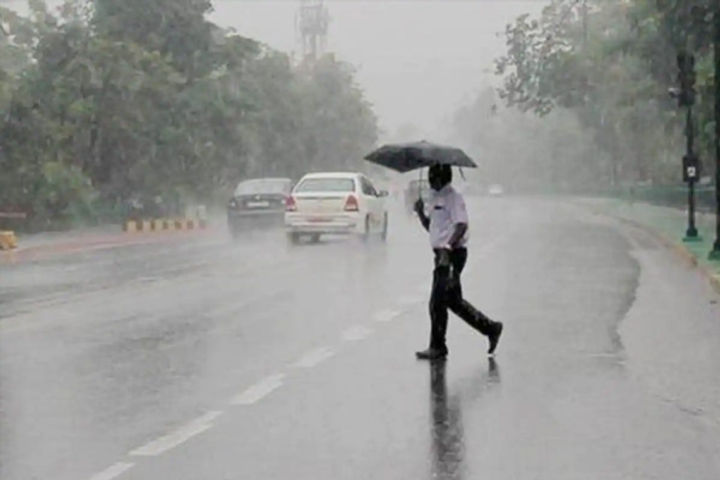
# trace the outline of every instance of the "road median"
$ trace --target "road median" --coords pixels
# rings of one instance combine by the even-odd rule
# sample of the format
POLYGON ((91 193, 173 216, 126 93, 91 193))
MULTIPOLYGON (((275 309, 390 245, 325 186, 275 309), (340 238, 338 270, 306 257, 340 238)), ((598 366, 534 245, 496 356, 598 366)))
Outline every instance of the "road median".
POLYGON ((149 219, 129 220, 123 224, 123 231, 127 233, 150 232, 185 231, 198 230, 203 230, 207 228, 207 220, 199 218, 153 218, 149 219))
POLYGON ((61 234, 48 234, 30 235, 26 238, 21 236, 19 247, 9 250, 0 250, 0 263, 14 263, 18 261, 39 260, 60 255, 65 255, 137 245, 181 241, 187 241, 191 238, 212 234, 213 230, 206 225, 201 229, 198 225, 191 229, 185 224, 177 228, 169 228, 165 230, 136 230, 131 236, 125 231, 120 231, 116 225, 113 229, 92 229, 85 231, 74 231, 61 234))

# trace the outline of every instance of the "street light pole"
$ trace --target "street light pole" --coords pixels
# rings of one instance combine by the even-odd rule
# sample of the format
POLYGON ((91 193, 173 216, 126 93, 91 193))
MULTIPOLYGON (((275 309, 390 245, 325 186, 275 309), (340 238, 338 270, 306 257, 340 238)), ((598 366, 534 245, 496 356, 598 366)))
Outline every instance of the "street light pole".
POLYGON ((715 145, 716 163, 715 170, 716 212, 716 238, 714 244, 713 249, 710 253, 710 259, 720 260, 720 4, 717 4, 713 15, 714 19, 714 53, 715 75, 715 145))
POLYGON ((694 151, 694 129, 692 113, 692 109, 695 102, 695 59, 692 54, 682 51, 677 56, 679 71, 678 78, 680 86, 679 91, 674 91, 678 99, 679 107, 687 107, 686 128, 686 136, 687 142, 686 153, 683 159, 683 180, 688 183, 688 227, 683 241, 690 242, 702 241, 695 226, 695 201, 694 188, 700 174, 700 167, 699 160, 694 151))
MULTIPOLYGON (((685 241, 699 241, 699 236, 695 224, 695 188, 696 175, 688 175, 688 227, 686 231, 685 241)), ((692 116, 692 105, 688 105, 687 109, 686 132, 687 141, 686 154, 686 158, 689 166, 686 166, 686 171, 690 168, 694 168, 697 173, 697 167, 692 167, 695 163, 694 144, 694 128, 692 116)))

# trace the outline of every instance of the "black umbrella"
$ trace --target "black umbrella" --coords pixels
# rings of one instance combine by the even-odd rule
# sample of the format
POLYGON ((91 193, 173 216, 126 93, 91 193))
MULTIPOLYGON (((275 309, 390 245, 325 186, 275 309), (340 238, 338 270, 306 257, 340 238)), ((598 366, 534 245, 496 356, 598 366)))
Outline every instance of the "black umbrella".
POLYGON ((473 160, 459 148, 422 141, 413 143, 387 144, 365 156, 366 160, 392 169, 402 173, 436 164, 443 164, 461 167, 476 168, 477 166, 473 160))

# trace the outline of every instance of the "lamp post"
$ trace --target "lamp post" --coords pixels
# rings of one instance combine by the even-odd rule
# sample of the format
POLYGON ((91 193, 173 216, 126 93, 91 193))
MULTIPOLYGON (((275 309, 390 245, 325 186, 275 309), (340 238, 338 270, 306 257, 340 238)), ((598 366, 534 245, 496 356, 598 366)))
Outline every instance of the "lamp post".
POLYGON ((692 108, 695 102, 695 59, 693 55, 682 51, 677 56, 679 71, 678 75, 679 89, 671 89, 671 94, 677 98, 679 106, 687 108, 686 125, 686 136, 687 140, 686 153, 683 159, 683 181, 688 182, 688 227, 683 241, 690 242, 701 241, 695 226, 695 203, 694 186, 700 175, 700 162, 694 151, 694 130, 692 112, 692 108))
POLYGON ((686 135, 687 139, 686 154, 683 159, 683 165, 684 179, 688 184, 688 227, 683 241, 690 242, 701 241, 701 237, 698 234, 695 224, 695 184, 699 176, 699 162, 697 157, 694 152, 694 129, 692 113, 692 105, 688 105, 687 110, 686 128, 687 130, 686 135))
POLYGON ((713 15, 714 19, 714 53, 715 75, 715 140, 716 168, 715 175, 716 205, 716 237, 713 248, 709 255, 710 259, 716 260, 720 260, 720 4, 717 4, 713 15))

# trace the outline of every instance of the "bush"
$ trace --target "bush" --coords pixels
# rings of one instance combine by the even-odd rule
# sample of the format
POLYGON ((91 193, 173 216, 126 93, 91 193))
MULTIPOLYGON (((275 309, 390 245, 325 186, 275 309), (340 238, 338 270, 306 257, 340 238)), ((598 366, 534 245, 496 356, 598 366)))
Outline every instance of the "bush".
POLYGON ((93 222, 95 215, 93 204, 98 195, 92 186, 90 179, 77 167, 66 165, 60 162, 46 162, 42 168, 42 176, 39 187, 36 193, 30 228, 43 226, 44 228, 57 229, 68 228, 79 223, 93 222))

